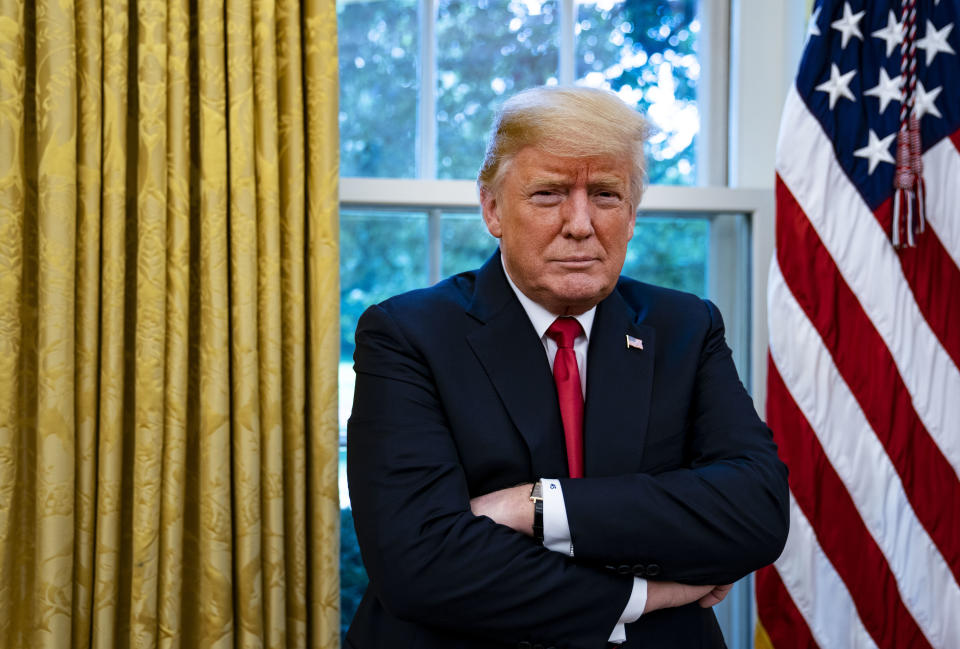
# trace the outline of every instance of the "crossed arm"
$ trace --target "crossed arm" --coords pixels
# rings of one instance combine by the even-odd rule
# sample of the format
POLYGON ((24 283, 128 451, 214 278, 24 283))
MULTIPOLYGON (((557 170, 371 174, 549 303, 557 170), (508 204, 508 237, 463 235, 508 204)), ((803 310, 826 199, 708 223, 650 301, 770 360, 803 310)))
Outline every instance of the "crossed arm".
MULTIPOLYGON (((473 498, 470 502, 471 511, 477 516, 486 516, 498 524, 503 525, 532 538, 534 516, 533 505, 529 497, 533 484, 527 483, 496 491, 473 498)), ((659 609, 681 606, 697 601, 704 608, 711 607, 721 602, 731 589, 732 584, 710 585, 695 585, 666 581, 650 581, 647 585, 647 598, 643 613, 646 614, 659 609)))

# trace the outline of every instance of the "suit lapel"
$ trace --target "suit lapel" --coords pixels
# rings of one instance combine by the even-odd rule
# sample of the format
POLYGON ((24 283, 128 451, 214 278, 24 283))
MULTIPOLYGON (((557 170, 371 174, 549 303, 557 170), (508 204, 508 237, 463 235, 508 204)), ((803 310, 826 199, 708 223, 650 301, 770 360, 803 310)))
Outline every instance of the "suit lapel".
POLYGON ((467 340, 486 372, 511 418, 529 448, 534 476, 561 477, 567 475, 566 456, 556 391, 544 349, 526 313, 507 283, 498 252, 478 271, 475 297, 468 313, 485 324, 467 335, 467 340))
POLYGON ((639 467, 649 418, 655 354, 655 331, 651 326, 637 323, 637 315, 624 300, 618 291, 614 290, 598 307, 591 333, 587 365, 587 394, 584 419, 584 450, 585 476, 593 477, 634 472, 639 467), (641 340, 643 349, 629 348, 626 343, 627 334, 641 340))

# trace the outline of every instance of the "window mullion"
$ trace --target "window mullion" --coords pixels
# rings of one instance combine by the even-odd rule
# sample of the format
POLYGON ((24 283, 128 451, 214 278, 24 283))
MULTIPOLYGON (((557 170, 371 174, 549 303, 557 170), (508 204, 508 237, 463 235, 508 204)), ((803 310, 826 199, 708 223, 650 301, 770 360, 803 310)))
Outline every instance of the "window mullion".
POLYGON ((420 95, 418 115, 417 160, 417 177, 421 179, 435 179, 437 175, 436 93, 437 89, 436 36, 437 0, 421 0, 419 7, 420 33, 419 55, 420 95))
POLYGON ((698 17, 701 27, 699 35, 698 58, 702 67, 698 81, 697 102, 701 123, 697 141, 696 163, 697 167, 697 181, 698 185, 721 186, 728 184, 727 156, 728 146, 729 64, 730 2, 712 2, 701 0, 698 4, 698 17))
POLYGON ((442 257, 442 210, 438 208, 433 208, 428 211, 428 255, 429 259, 428 270, 428 279, 430 286, 436 283, 441 279, 442 257))
POLYGON ((573 84, 575 79, 575 39, 576 9, 575 0, 561 0, 559 28, 559 72, 558 77, 560 86, 568 86, 573 84))

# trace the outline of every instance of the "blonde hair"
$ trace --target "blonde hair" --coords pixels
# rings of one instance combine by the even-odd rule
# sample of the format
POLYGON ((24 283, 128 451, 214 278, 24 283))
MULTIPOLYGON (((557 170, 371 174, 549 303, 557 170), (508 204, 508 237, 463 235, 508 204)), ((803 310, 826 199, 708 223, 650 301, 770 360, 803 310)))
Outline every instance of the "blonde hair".
POLYGON ((611 91, 584 87, 553 87, 541 86, 522 91, 506 101, 497 113, 477 182, 480 190, 496 193, 513 157, 524 147, 533 146, 551 154, 566 157, 612 156, 629 158, 632 162, 631 197, 634 209, 638 206, 646 181, 646 160, 643 147, 649 133, 647 121, 611 91))

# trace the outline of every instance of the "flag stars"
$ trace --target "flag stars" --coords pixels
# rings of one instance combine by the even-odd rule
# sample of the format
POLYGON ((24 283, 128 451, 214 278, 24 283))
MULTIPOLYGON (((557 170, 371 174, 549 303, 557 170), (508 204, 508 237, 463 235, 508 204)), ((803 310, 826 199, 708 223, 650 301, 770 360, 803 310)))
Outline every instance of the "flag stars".
POLYGON ((949 54, 955 54, 955 52, 947 40, 953 28, 953 23, 949 23, 941 29, 937 30, 931 21, 927 19, 926 26, 926 31, 924 37, 916 41, 916 46, 926 51, 926 65, 929 66, 937 54, 941 52, 949 54))
POLYGON ((882 114, 886 109, 890 101, 900 101, 902 94, 902 76, 899 75, 891 79, 885 69, 881 67, 879 70, 879 78, 878 85, 864 92, 864 95, 877 97, 879 101, 879 113, 882 114))
POLYGON ((890 146, 898 133, 895 132, 881 139, 877 135, 871 128, 868 135, 869 141, 866 146, 855 151, 853 156, 868 159, 868 172, 870 176, 881 161, 894 165, 895 161, 890 152, 890 146))
POLYGON ((903 22, 897 22, 893 10, 888 12, 888 22, 887 26, 879 30, 872 32, 873 37, 881 39, 885 41, 886 51, 886 56, 889 57, 897 46, 902 42, 903 36, 903 22))
POLYGON ((840 96, 842 96, 852 101, 856 101, 855 97, 849 87, 850 82, 856 74, 856 68, 850 71, 841 75, 839 71, 838 67, 835 63, 831 65, 831 74, 830 79, 816 86, 815 90, 828 93, 829 97, 829 106, 832 111, 840 96))
POLYGON ((814 36, 820 36, 821 34, 818 23, 821 11, 821 7, 819 6, 814 9, 809 21, 807 33, 807 40, 814 36))
POLYGON ((914 103, 913 112, 919 121, 924 115, 930 114, 935 116, 942 119, 942 115, 934 103, 942 90, 942 86, 935 88, 928 92, 924 87, 922 82, 918 81, 914 98, 914 103))
POLYGON ((831 23, 831 27, 839 31, 842 36, 841 45, 842 49, 845 49, 851 37, 855 36, 863 41, 863 36, 859 28, 859 22, 865 14, 865 11, 861 11, 854 14, 851 9, 849 2, 844 3, 843 17, 831 23))

